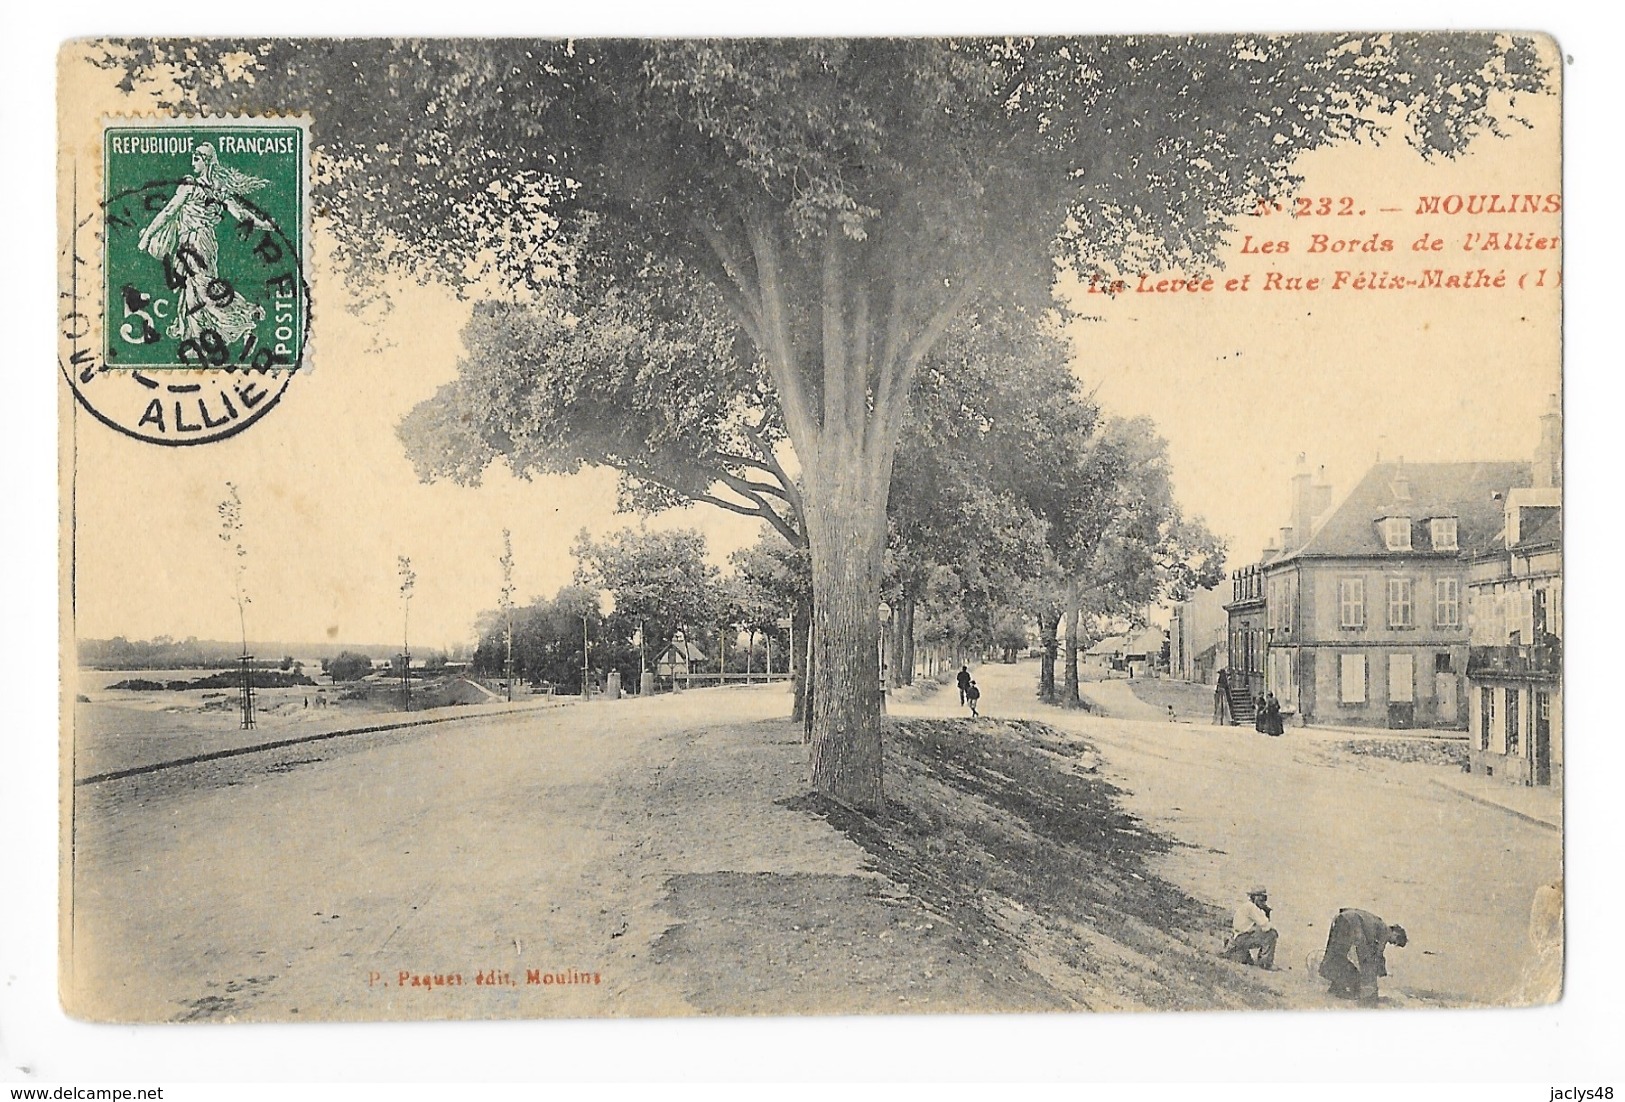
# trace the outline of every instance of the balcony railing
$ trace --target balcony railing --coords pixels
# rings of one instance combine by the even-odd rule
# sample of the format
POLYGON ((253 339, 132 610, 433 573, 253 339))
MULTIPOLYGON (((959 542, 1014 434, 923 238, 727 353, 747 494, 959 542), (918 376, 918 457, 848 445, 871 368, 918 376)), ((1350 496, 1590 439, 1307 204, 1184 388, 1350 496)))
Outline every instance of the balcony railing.
POLYGON ((1469 648, 1467 673, 1471 677, 1498 676, 1516 678, 1555 678, 1561 673, 1561 646, 1554 642, 1540 645, 1473 646, 1469 648))

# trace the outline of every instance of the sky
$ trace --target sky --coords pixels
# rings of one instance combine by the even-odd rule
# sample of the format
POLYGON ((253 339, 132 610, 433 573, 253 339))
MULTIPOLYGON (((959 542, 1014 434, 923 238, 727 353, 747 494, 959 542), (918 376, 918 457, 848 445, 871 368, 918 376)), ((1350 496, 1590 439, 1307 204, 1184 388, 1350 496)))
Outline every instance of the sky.
POLYGON ((1230 542, 1232 564, 1252 562, 1290 517, 1289 481, 1300 452, 1314 471, 1323 466, 1336 499, 1353 485, 1377 457, 1423 461, 1529 459, 1539 438, 1538 418, 1561 385, 1558 252, 1464 252, 1467 233, 1558 235, 1558 215, 1417 216, 1421 195, 1560 193, 1557 96, 1522 103, 1536 128, 1481 142, 1458 161, 1426 162, 1402 141, 1322 150, 1299 159, 1303 196, 1332 198, 1332 216, 1248 218, 1234 234, 1221 281, 1251 275, 1248 292, 1073 294, 1072 300, 1091 320, 1073 326, 1078 371, 1108 412, 1153 417, 1169 442, 1176 492, 1187 512, 1201 515, 1230 542), (1415 277, 1430 267, 1462 272, 1480 267, 1509 275, 1509 287, 1479 289, 1262 291, 1268 273, 1335 280, 1337 271, 1392 272, 1415 277), (1331 252, 1330 240, 1370 241, 1393 241, 1392 253, 1331 252), (1425 233, 1446 241, 1443 251, 1420 253, 1411 248, 1425 233), (1516 276, 1547 270, 1545 288, 1517 288, 1516 276), (1285 240, 1288 254, 1241 253, 1251 236, 1253 248, 1285 240), (1324 252, 1310 255, 1316 233, 1328 237, 1324 252))
MULTIPOLYGON (((1463 267, 1457 243, 1469 229, 1556 232, 1557 216, 1426 218, 1413 214, 1420 194, 1559 191, 1555 96, 1521 105, 1537 125, 1481 144, 1456 163, 1427 163, 1401 142, 1321 151, 1300 160, 1304 194, 1362 214, 1242 219, 1212 291, 1167 293, 1090 294, 1075 280, 1060 290, 1086 318, 1073 325, 1075 369, 1108 414, 1151 416, 1168 439, 1180 504, 1229 542, 1233 566, 1252 560, 1288 516, 1287 481, 1300 451, 1342 491, 1360 476, 1386 437, 1388 454, 1419 460, 1526 458, 1538 437, 1536 418, 1558 383, 1558 290, 1264 291, 1269 271, 1306 277, 1366 268, 1414 273, 1424 264, 1463 267), (1395 253, 1307 255, 1317 231, 1342 238, 1390 237, 1395 253), (1422 232, 1439 232, 1452 250, 1425 261, 1409 247, 1422 232), (1242 252, 1249 238, 1288 242, 1289 254, 1242 252), (1247 292, 1224 292, 1223 282, 1250 274, 1247 292)), ((311 367, 296 379, 278 408, 244 434, 202 447, 162 450, 110 431, 75 409, 71 439, 77 451, 76 616, 80 636, 233 638, 237 628, 229 561, 219 537, 215 507, 233 480, 244 498, 251 641, 385 643, 403 635, 396 556, 411 556, 418 580, 411 608, 412 646, 450 646, 471 639, 475 615, 497 603, 502 528, 511 528, 519 598, 552 594, 573 572, 568 546, 583 527, 597 536, 641 519, 614 512, 615 476, 601 470, 522 483, 497 464, 479 489, 418 482, 394 431, 403 415, 456 376, 460 330, 471 307, 439 286, 397 281, 388 315, 361 310, 317 254, 311 367)), ((699 527, 718 561, 755 538, 759 523, 699 505, 646 519, 652 527, 699 527)), ((1535 261, 1502 253, 1491 266, 1523 273, 1535 261)))

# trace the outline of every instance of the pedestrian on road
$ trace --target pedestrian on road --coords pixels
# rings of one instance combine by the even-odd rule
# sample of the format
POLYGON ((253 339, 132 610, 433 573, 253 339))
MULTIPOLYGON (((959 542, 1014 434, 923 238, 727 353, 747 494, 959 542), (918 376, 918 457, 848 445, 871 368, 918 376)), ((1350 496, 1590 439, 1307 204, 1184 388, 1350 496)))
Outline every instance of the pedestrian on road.
POLYGON ((1409 940, 1403 926, 1388 924, 1371 912, 1352 908, 1342 908, 1332 923, 1324 956, 1318 973, 1330 982, 1330 993, 1339 998, 1357 999, 1364 1005, 1375 1005, 1378 997, 1378 979, 1387 975, 1384 950, 1389 943, 1403 948, 1409 940))
POLYGON ((972 678, 968 671, 968 667, 963 665, 957 676, 957 683, 959 690, 960 706, 966 706, 969 688, 972 683, 972 678))
POLYGON ((1273 736, 1281 736, 1284 732, 1284 727, 1280 704, 1278 699, 1273 692, 1268 692, 1265 698, 1265 712, 1264 733, 1273 736))
POLYGON ((1261 694, 1256 697, 1254 702, 1255 712, 1255 730, 1260 733, 1267 733, 1266 722, 1266 698, 1261 694))
POLYGON ((1218 673, 1214 691, 1213 725, 1226 725, 1230 724, 1229 709, 1229 681, 1227 669, 1221 668, 1218 673))
POLYGON ((1273 928, 1266 886, 1260 884, 1249 888, 1246 899, 1236 908, 1233 919, 1232 934, 1222 954, 1226 959, 1268 970, 1275 970, 1274 959, 1279 933, 1273 928))
POLYGON ((979 688, 974 680, 970 680, 965 691, 965 697, 970 709, 971 715, 975 717, 979 716, 978 704, 981 694, 979 688))

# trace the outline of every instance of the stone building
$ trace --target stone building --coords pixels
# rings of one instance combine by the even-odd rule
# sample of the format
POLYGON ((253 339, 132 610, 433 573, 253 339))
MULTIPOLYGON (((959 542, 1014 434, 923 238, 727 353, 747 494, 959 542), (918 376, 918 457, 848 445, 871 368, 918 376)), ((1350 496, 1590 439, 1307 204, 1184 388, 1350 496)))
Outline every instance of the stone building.
POLYGON ((1229 670, 1239 716, 1251 715, 1243 703, 1263 692, 1275 692, 1284 713, 1306 724, 1464 728, 1469 720, 1464 702, 1469 640, 1465 588, 1469 551, 1488 546, 1502 527, 1503 506, 1513 488, 1531 485, 1531 465, 1526 462, 1409 463, 1402 460, 1375 463, 1342 501, 1332 505, 1330 488, 1311 476, 1302 456, 1292 482, 1292 520, 1260 560, 1234 573, 1229 614, 1229 670))
POLYGON ((1543 418, 1541 445, 1536 457, 1533 487, 1513 489, 1504 502, 1504 525, 1490 545, 1471 558, 1468 565, 1468 605, 1471 636, 1467 670, 1471 770, 1522 784, 1561 786, 1563 773, 1562 702, 1562 652, 1563 620, 1561 424, 1554 397, 1552 410, 1543 418))
POLYGON ((1230 590, 1222 585, 1212 590, 1201 590, 1173 607, 1170 620, 1170 676, 1184 680, 1212 685, 1219 669, 1228 663, 1228 617, 1226 607, 1231 595, 1230 590))

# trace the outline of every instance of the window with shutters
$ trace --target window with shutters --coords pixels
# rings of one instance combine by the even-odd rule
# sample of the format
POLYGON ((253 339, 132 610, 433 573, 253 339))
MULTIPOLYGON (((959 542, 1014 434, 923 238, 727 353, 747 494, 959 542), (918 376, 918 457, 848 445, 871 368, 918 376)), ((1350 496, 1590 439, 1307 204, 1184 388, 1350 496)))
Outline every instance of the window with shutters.
POLYGON ((1435 624, 1441 628, 1459 629, 1461 624, 1460 586, 1459 579, 1453 577, 1436 579, 1435 604, 1435 624))
POLYGON ((1458 529, 1457 518, 1453 517, 1432 518, 1430 522, 1430 536, 1433 550, 1458 550, 1458 529))
POLYGON ((1382 520, 1381 529, 1385 547, 1390 551, 1408 551, 1412 549, 1411 521, 1409 517, 1389 517, 1382 520))
POLYGON ((1366 656, 1362 654, 1342 654, 1340 658, 1340 702, 1348 704, 1366 702, 1366 656))
POLYGON ((1414 662, 1411 654, 1390 654, 1388 661, 1389 687, 1389 702, 1394 703, 1414 703, 1414 662))
POLYGON ((1412 578, 1389 578, 1387 584, 1388 626, 1392 628, 1407 628, 1414 627, 1414 590, 1412 578))
POLYGON ((1338 585, 1340 616, 1340 626, 1346 629, 1363 628, 1365 624, 1365 595, 1364 578, 1344 578, 1339 580, 1338 585))

